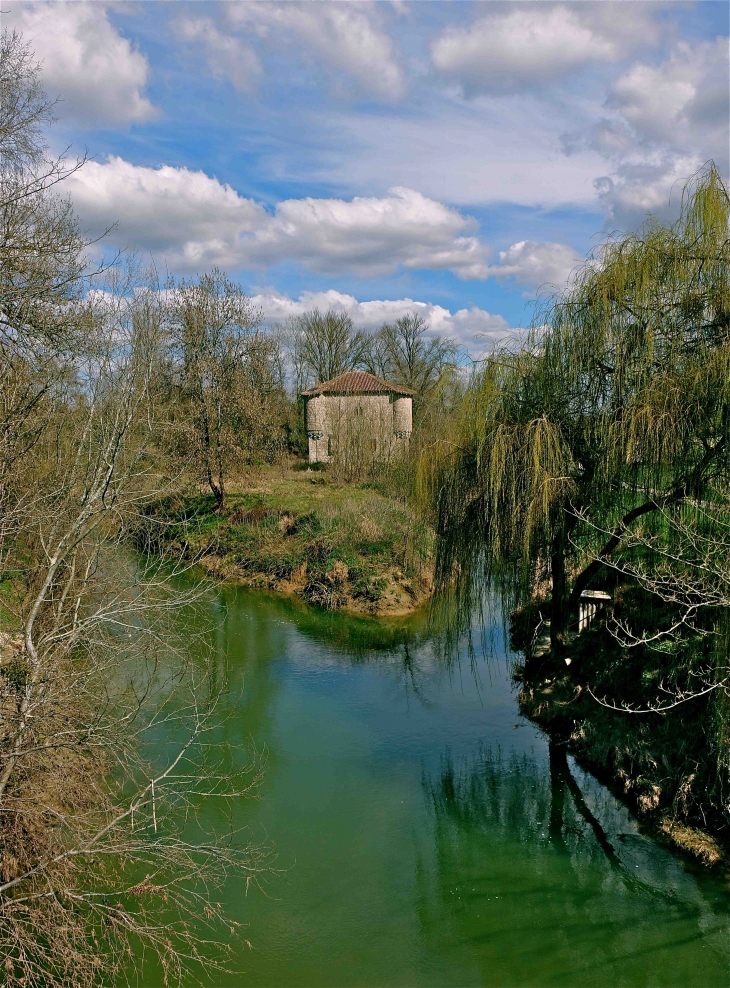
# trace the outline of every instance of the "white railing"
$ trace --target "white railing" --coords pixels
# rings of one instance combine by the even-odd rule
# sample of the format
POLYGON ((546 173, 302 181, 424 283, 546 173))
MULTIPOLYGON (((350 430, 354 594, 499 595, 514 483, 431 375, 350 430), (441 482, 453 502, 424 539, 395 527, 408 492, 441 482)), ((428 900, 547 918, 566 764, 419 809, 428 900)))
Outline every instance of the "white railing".
POLYGON ((610 595, 603 591, 599 591, 585 590, 581 595, 579 603, 578 634, 588 628, 599 612, 612 599, 610 595))

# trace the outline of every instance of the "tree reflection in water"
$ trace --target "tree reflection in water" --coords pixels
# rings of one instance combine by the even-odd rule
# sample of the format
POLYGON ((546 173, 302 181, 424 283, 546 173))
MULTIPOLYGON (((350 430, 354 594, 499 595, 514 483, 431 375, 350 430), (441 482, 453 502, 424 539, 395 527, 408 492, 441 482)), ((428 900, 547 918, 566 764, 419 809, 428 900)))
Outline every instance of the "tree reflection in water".
POLYGON ((423 789, 434 819, 435 871, 421 867, 423 934, 473 943, 480 984, 498 984, 507 951, 511 955, 510 976, 515 981, 514 956, 519 957, 520 983, 551 985, 645 983, 648 962, 656 984, 726 984, 728 979, 727 890, 711 877, 692 874, 670 853, 641 835, 627 810, 589 776, 570 764, 563 746, 550 745, 548 758, 487 748, 457 766, 450 755, 444 756, 438 773, 423 775, 423 789), (680 961, 698 953, 677 948, 707 938, 708 931, 714 931, 701 965, 680 961))

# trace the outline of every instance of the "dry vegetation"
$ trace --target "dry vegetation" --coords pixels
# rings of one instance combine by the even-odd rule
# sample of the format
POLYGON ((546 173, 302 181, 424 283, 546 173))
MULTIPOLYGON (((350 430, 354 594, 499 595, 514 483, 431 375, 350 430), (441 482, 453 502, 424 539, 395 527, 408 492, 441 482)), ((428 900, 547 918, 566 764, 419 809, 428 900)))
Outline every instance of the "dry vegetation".
POLYGON ((127 541, 145 504, 176 486, 174 468, 162 475, 160 449, 168 425, 161 295, 143 282, 133 264, 104 271, 91 268, 70 204, 59 195, 65 178, 84 163, 49 158, 43 132, 52 111, 39 84, 37 68, 19 36, 4 31, 0 45, 4 113, 0 122, 0 953, 3 984, 45 988, 85 986, 133 978, 144 956, 156 955, 164 981, 199 980, 206 968, 223 965, 234 930, 224 921, 214 895, 232 869, 255 881, 266 867, 266 851, 249 846, 245 836, 222 831, 191 842, 188 835, 204 798, 228 801, 249 795, 261 772, 258 759, 232 769, 211 742, 216 706, 203 640, 193 661, 190 630, 180 626, 202 592, 194 584, 181 593, 173 577, 183 569, 172 560, 144 566, 130 554, 127 541), (178 741, 158 763, 143 759, 144 743, 164 720, 178 741))
POLYGON ((205 495, 175 496, 151 506, 152 529, 139 531, 142 545, 171 552, 198 563, 208 575, 250 586, 297 594, 315 606, 373 614, 404 614, 428 597, 432 589, 433 536, 406 503, 367 484, 357 485, 334 482, 326 471, 314 471, 288 466, 254 469, 230 484, 226 507, 222 512, 216 511, 213 499, 205 495))

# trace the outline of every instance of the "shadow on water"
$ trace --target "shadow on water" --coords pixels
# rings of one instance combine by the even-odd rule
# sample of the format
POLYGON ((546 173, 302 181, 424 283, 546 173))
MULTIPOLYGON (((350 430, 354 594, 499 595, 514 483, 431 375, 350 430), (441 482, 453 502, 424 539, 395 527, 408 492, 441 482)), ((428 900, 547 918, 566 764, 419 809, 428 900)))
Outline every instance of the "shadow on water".
MULTIPOLYGON (((641 834, 629 812, 603 787, 519 715, 498 624, 486 646, 478 637, 455 660, 446 636, 430 623, 427 609, 389 621, 316 610, 295 598, 222 586, 211 592, 206 627, 212 628, 213 666, 221 692, 220 720, 213 734, 235 766, 245 763, 248 738, 268 752, 260 798, 230 805, 231 828, 245 828, 274 842, 282 871, 266 884, 265 894, 232 877, 222 894, 228 916, 243 923, 253 948, 235 959, 240 974, 220 978, 218 986, 354 985, 501 986, 711 986, 730 985, 730 906, 727 889, 716 880, 687 872, 676 858, 641 834)), ((220 810, 205 804, 202 824, 213 823, 220 810)))
POLYGON ((432 898, 431 884, 439 886, 439 908, 424 911, 424 932, 431 937, 448 928, 449 936, 477 945, 483 983, 494 984, 494 972, 501 964, 494 951, 513 951, 521 960, 517 977, 513 966, 510 983, 557 985, 590 984, 724 985, 730 983, 729 898, 727 884, 713 877, 691 875, 677 858, 641 835, 629 812, 591 777, 572 764, 562 746, 550 745, 546 757, 487 748, 458 764, 446 753, 437 773, 424 773, 422 786, 435 823, 437 870, 424 885, 424 899, 432 898))

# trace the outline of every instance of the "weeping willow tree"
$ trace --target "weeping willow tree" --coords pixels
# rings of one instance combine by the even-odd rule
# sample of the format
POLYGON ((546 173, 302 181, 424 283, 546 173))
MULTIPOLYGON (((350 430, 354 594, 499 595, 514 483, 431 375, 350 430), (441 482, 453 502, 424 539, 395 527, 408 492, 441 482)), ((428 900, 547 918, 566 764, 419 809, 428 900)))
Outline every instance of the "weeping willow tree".
POLYGON ((421 479, 438 533, 437 577, 441 586, 452 588, 465 614, 475 595, 496 584, 510 610, 542 595, 549 603, 552 654, 560 653, 583 590, 597 586, 633 532, 672 509, 692 509, 730 481, 728 432, 730 428, 730 199, 719 172, 711 163, 685 187, 679 220, 669 227, 650 217, 640 231, 608 241, 574 278, 570 288, 549 298, 537 311, 526 345, 517 352, 502 350, 491 355, 471 384, 454 442, 422 464, 421 479))

